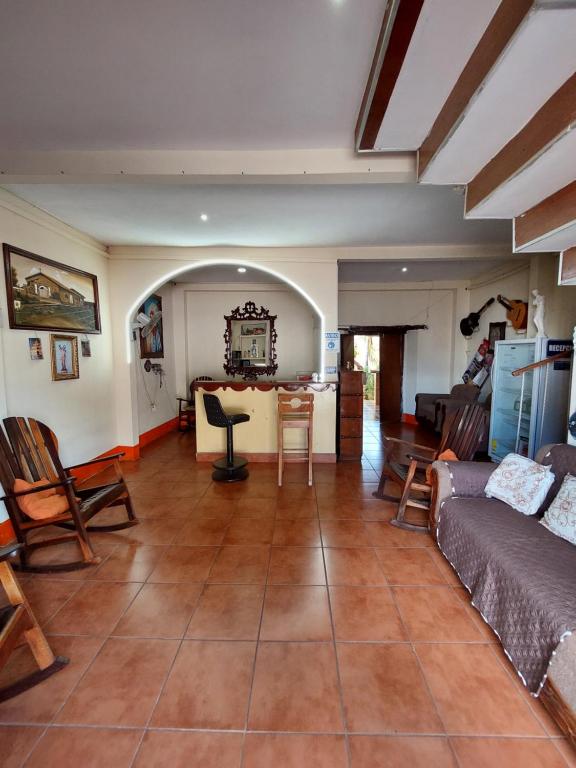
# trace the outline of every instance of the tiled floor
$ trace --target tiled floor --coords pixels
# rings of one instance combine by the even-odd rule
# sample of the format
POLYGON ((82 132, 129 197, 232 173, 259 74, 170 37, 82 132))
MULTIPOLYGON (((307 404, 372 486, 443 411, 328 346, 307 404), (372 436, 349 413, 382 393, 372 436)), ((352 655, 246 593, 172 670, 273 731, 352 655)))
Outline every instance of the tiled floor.
MULTIPOLYGON (((427 535, 405 533, 388 525, 394 506, 371 499, 376 486, 379 449, 374 445, 362 464, 316 465, 314 488, 306 487, 303 466, 288 466, 285 487, 277 489, 274 465, 251 465, 248 481, 231 487, 211 483, 209 466, 194 463, 192 435, 173 435, 149 447, 140 463, 125 466, 141 525, 126 532, 94 536, 103 563, 89 571, 21 579, 55 651, 70 657, 69 667, 38 687, 0 706, 0 764, 5 768, 30 767, 183 768, 405 768, 481 767, 564 768, 576 765, 573 754, 539 704, 527 695, 450 569, 427 535)), ((3 677, 13 677, 30 664, 27 655, 18 651, 3 677)))

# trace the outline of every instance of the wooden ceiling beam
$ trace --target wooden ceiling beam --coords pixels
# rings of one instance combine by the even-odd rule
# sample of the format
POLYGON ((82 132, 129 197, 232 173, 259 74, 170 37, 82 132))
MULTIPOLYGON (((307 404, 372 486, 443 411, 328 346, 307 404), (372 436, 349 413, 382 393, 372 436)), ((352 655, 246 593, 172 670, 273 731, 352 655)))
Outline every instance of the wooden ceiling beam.
POLYGON ((478 205, 491 196, 493 192, 522 171, 568 131, 576 126, 576 72, 541 108, 516 136, 507 143, 502 149, 477 175, 467 186, 466 205, 466 214, 470 213, 478 205))
POLYGON ((377 137, 399 75, 423 5, 424 0, 389 0, 385 10, 383 22, 358 118, 355 132, 357 151, 370 151, 374 149, 377 137))
POLYGON ((550 250, 546 243, 553 235, 557 235, 561 230, 566 230, 567 236, 573 241, 563 245, 567 248, 576 245, 576 181, 575 181, 547 198, 520 216, 514 219, 514 251, 521 251, 529 246, 542 241, 542 251, 550 250))
POLYGON ((454 132, 462 118, 470 101, 481 88, 485 79, 496 63, 533 6, 535 0, 503 0, 466 65, 418 153, 418 171, 420 179, 433 159, 454 132))

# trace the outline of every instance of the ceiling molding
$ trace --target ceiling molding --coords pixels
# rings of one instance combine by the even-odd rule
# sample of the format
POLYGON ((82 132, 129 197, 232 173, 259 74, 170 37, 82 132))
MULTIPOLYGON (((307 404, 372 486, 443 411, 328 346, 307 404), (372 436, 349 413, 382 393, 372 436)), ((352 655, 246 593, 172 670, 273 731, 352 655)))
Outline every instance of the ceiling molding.
POLYGON ((360 156, 350 149, 319 149, 315 150, 209 151, 143 151, 137 150, 115 151, 58 151, 0 152, 0 184, 40 183, 113 183, 220 184, 274 184, 283 183, 314 184, 405 183, 414 181, 416 177, 415 153, 401 153, 360 156))
POLYGON ((399 75, 423 5, 425 0, 388 0, 382 26, 356 126, 356 149, 360 152, 374 150, 380 127, 399 75))
POLYGON ((108 252, 106 246, 94 238, 61 221, 50 214, 25 201, 8 191, 0 187, 0 209, 4 209, 28 221, 53 232, 83 246, 91 249, 103 257, 108 257, 108 252))
POLYGON ((461 121, 471 100, 482 88, 484 81, 505 50, 534 5, 534 0, 502 0, 502 1, 439 114, 429 134, 418 152, 418 175, 420 180, 434 158, 446 143, 461 121))
POLYGON ((565 250, 576 245, 576 180, 544 200, 520 216, 514 219, 514 248, 515 252, 565 250))
MULTIPOLYGON (((576 126, 576 74, 574 74, 542 107, 524 127, 482 170, 467 186, 466 203, 466 215, 471 214, 477 206, 487 201, 500 188, 530 165, 566 133, 576 126)), ((490 215, 497 215, 495 211, 490 215)))

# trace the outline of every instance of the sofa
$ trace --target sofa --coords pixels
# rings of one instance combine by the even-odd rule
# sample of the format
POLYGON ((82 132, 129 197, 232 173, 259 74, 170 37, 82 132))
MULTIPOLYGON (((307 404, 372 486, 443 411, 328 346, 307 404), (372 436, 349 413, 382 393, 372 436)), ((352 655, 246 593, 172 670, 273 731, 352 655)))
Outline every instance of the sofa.
POLYGON ((556 535, 539 523, 541 517, 556 495, 566 474, 576 475, 576 447, 563 444, 542 447, 535 458, 540 464, 551 465, 555 480, 537 514, 529 517, 498 500, 486 497, 484 488, 496 465, 488 462, 453 462, 437 461, 432 465, 434 490, 431 514, 431 526, 440 549, 470 594, 473 605, 496 633, 507 655, 532 695, 539 697, 568 737, 576 744, 576 545, 556 535))
POLYGON ((473 384, 459 384, 452 387, 450 393, 418 393, 415 397, 416 404, 415 415, 418 421, 441 432, 445 416, 470 402, 477 402, 480 392, 480 388, 473 384))

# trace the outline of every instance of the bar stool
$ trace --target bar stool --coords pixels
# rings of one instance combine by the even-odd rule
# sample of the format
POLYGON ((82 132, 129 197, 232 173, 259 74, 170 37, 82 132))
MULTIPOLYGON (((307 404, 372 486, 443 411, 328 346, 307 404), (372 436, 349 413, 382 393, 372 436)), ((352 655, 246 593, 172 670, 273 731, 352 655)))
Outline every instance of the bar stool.
POLYGON ((302 454, 302 448, 284 448, 284 429, 298 428, 307 430, 307 439, 305 456, 292 460, 295 461, 308 462, 308 486, 313 484, 312 466, 313 450, 313 424, 314 394, 300 394, 296 395, 278 395, 278 485, 282 486, 284 455, 289 454, 302 454))
POLYGON ((218 397, 210 394, 202 394, 208 423, 212 426, 227 429, 227 455, 213 462, 214 471, 212 477, 213 481, 230 482, 245 480, 249 474, 246 468, 247 459, 233 454, 233 426, 250 420, 249 414, 243 413, 226 413, 223 408, 218 397))

